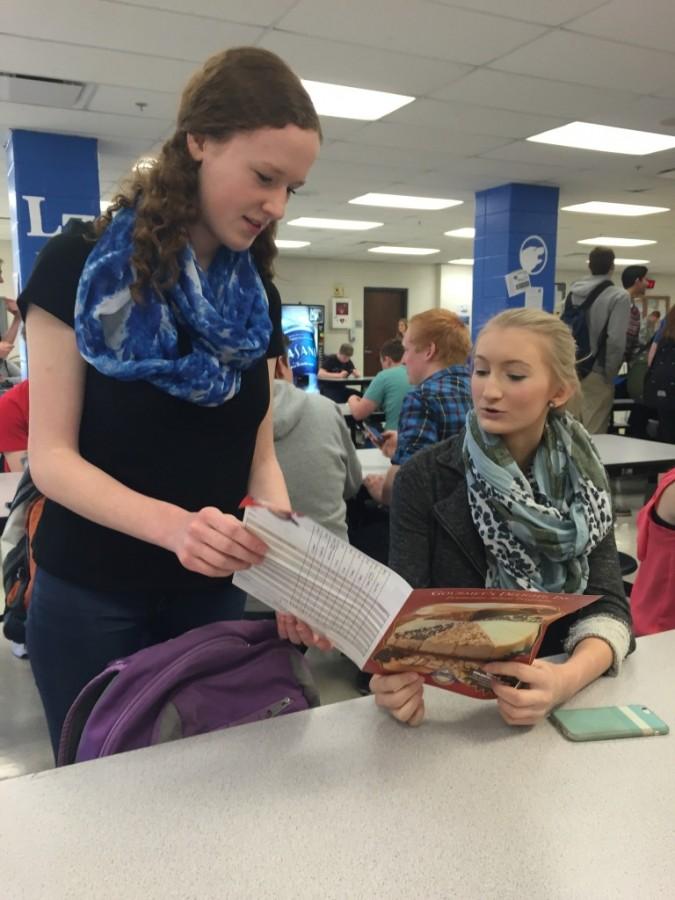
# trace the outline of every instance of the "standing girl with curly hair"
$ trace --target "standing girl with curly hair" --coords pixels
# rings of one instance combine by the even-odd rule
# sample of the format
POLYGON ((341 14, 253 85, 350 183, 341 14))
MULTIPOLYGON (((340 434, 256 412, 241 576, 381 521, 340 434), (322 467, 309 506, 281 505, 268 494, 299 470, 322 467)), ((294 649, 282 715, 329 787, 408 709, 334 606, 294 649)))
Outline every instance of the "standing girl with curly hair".
MULTIPOLYGON (((209 622, 242 616, 244 597, 231 583, 231 574, 261 560, 267 548, 241 525, 236 509, 247 492, 287 508, 287 490, 274 454, 269 385, 275 358, 282 352, 279 296, 271 282, 275 224, 284 214, 289 195, 302 185, 317 155, 321 136, 318 116, 300 81, 274 53, 254 48, 238 48, 211 57, 187 85, 182 97, 175 131, 149 170, 135 170, 128 184, 89 233, 82 229, 54 237, 44 248, 19 302, 27 327, 31 383, 29 456, 34 480, 48 499, 33 545, 38 568, 27 626, 28 651, 56 750, 65 713, 82 687, 112 660, 209 622)), ((294 640, 313 638, 303 624, 291 619, 280 622, 280 632, 294 640)))

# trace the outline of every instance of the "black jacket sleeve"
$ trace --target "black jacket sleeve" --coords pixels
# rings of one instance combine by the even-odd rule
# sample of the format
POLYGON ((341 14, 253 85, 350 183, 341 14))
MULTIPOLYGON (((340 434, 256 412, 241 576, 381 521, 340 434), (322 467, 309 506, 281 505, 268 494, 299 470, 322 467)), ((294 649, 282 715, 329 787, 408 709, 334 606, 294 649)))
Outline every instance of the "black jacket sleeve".
POLYGON ((431 555, 433 551, 432 533, 433 529, 431 510, 431 490, 418 459, 417 465, 406 464, 400 468, 395 478, 390 513, 390 534, 389 565, 414 588, 423 588, 437 585, 431 585, 431 555))

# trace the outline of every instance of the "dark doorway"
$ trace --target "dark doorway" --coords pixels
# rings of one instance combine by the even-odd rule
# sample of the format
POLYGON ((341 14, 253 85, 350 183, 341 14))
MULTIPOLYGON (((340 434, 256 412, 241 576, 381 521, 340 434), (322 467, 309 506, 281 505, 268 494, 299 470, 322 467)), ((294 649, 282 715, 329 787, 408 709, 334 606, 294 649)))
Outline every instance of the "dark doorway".
POLYGON ((375 288, 365 287, 364 295, 364 376, 375 376, 380 370, 379 350, 385 341, 397 336, 399 318, 406 318, 408 293, 407 289, 395 288, 375 288))

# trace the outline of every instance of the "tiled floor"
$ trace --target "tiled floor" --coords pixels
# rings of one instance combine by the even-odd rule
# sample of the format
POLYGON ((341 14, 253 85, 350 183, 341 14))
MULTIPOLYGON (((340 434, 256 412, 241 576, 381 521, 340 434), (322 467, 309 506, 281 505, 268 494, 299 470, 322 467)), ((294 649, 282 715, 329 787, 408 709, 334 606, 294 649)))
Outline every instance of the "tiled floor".
MULTIPOLYGON (((28 661, 13 658, 8 642, 0 638, 0 779, 12 777, 49 768, 53 765, 53 761, 42 711, 28 661)), ((358 696, 355 684, 356 668, 336 651, 326 654, 311 649, 307 655, 316 677, 323 703, 332 703, 358 696)), ((614 483, 614 501, 617 509, 627 509, 630 514, 617 517, 615 531, 619 549, 635 557, 635 514, 644 501, 645 481, 638 479, 623 479, 614 483)))
POLYGON ((0 779, 12 777, 49 768, 53 765, 51 748, 40 702, 27 659, 18 659, 12 655, 10 643, 0 637, 0 779))

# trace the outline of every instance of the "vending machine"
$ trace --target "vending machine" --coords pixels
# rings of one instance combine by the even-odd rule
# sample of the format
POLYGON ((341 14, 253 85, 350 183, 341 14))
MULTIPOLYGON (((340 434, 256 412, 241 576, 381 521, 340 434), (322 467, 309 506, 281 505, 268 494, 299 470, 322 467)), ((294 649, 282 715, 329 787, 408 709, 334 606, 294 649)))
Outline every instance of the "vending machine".
POLYGON ((282 304, 282 329, 290 343, 288 353, 294 381, 297 386, 309 391, 318 392, 317 374, 324 349, 324 328, 325 310, 324 305, 282 304))

